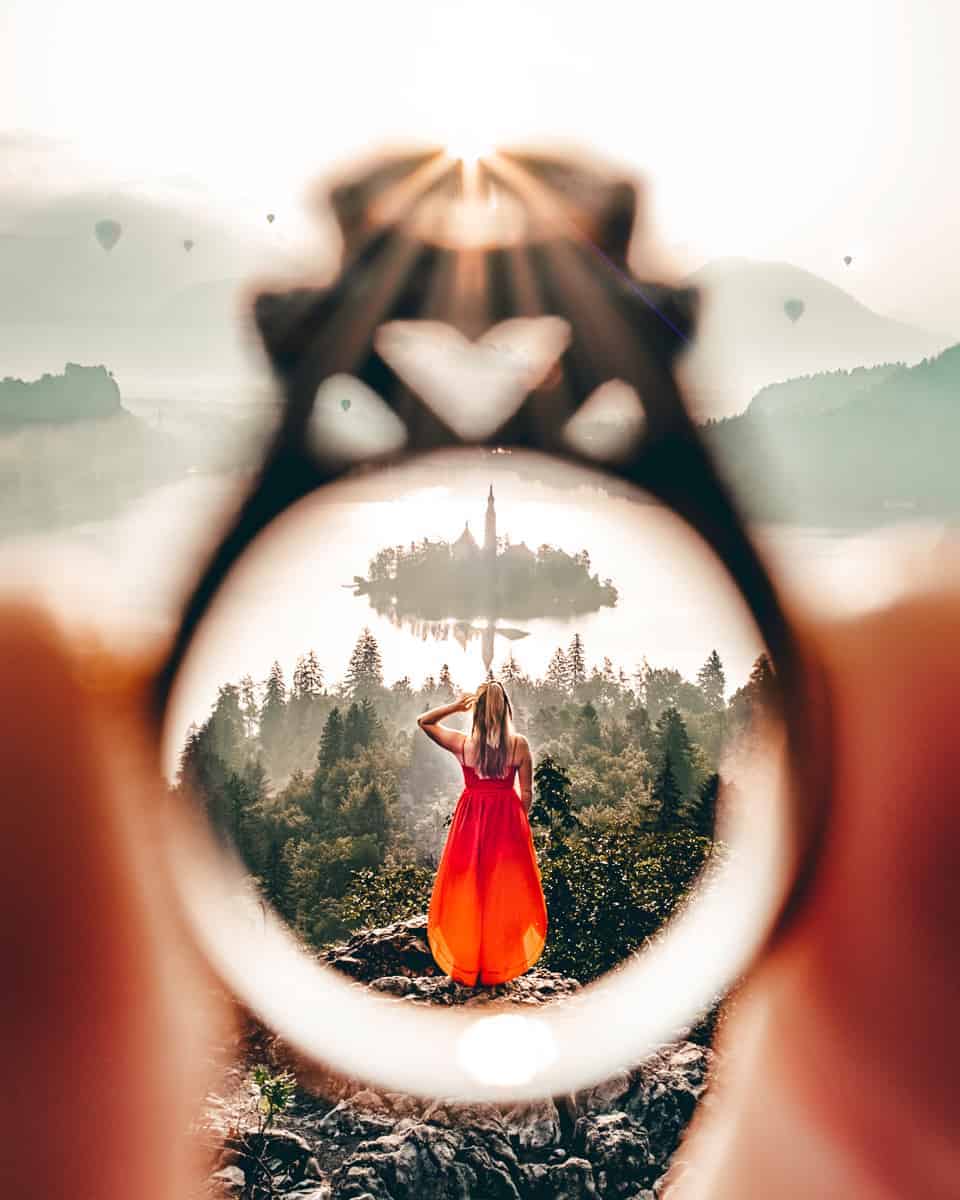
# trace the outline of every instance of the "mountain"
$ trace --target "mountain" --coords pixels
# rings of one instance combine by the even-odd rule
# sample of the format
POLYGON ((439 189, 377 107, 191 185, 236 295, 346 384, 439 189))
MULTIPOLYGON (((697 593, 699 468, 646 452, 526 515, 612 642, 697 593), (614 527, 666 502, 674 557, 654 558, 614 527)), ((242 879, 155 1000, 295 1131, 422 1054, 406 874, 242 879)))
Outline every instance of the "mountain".
POLYGON ((940 519, 960 517, 960 476, 955 463, 960 441, 960 344, 915 365, 820 373, 763 389, 742 415, 707 423, 703 433, 748 514, 759 519, 784 519, 827 524, 887 520, 907 512, 940 519))
POLYGON ((752 261, 744 258, 718 258, 687 277, 684 283, 701 288, 702 304, 696 339, 687 354, 682 369, 694 411, 701 417, 720 417, 743 411, 753 396, 770 384, 825 371, 899 363, 910 364, 937 353, 956 340, 877 315, 841 288, 787 263, 752 261), (792 322, 783 308, 788 300, 800 300, 805 308, 798 320, 792 322))

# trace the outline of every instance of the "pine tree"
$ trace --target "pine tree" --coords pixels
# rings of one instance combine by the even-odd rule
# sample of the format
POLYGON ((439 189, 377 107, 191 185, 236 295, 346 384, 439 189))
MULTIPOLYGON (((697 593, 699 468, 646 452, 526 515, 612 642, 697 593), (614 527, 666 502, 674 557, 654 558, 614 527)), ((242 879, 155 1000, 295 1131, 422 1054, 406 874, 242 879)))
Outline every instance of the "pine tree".
POLYGON ((590 703, 586 703, 581 708, 577 717, 576 728, 576 739, 578 746, 590 745, 599 746, 602 740, 599 718, 595 707, 590 703))
POLYGON ((715 836, 716 812, 720 782, 719 773, 713 772, 704 782, 699 789, 696 801, 691 807, 691 825, 697 833, 712 840, 715 836))
POLYGON ((339 707, 334 707, 328 716, 323 728, 318 758, 321 766, 328 768, 332 767, 343 755, 344 736, 343 720, 339 707))
POLYGON ((343 745, 343 757, 349 757, 353 756, 358 746, 362 746, 362 730, 363 720, 359 704, 353 702, 347 710, 344 720, 343 745))
POLYGON ((638 704, 629 708, 626 715, 626 723, 632 738, 642 750, 650 750, 652 736, 652 729, 646 708, 638 704))
POLYGON ((514 658, 512 651, 502 665, 500 673, 500 676, 503 681, 511 685, 517 682, 521 677, 521 672, 519 667, 514 658))
POLYGON ((654 783, 652 797, 657 806, 657 830, 662 833, 671 831, 678 826, 682 799, 682 794, 674 773, 672 756, 668 748, 664 756, 661 768, 654 783))
POLYGON ((547 668, 544 681, 547 687, 564 694, 568 692, 570 685, 570 667, 567 657, 561 648, 557 648, 551 658, 547 668))
POLYGON ((364 627, 356 643, 349 662, 346 678, 346 688, 348 695, 355 698, 379 689, 383 687, 383 671, 381 655, 377 641, 368 627, 364 627))
POLYGON ((293 677, 293 696, 297 698, 314 698, 322 694, 323 682, 323 673, 318 660, 314 651, 310 650, 307 654, 298 657, 293 677))
POLYGON ((444 663, 441 668, 437 683, 440 691, 446 698, 452 699, 456 693, 455 685, 452 679, 448 664, 444 663))
POLYGON ((394 695, 406 698, 412 697, 413 693, 412 684, 409 676, 405 675, 394 683, 391 688, 394 695))
POLYGON ((697 674, 697 684, 703 694, 709 708, 714 711, 721 711, 724 707, 726 682, 721 660, 715 648, 710 654, 697 674))
POLYGON ((245 737, 244 722, 241 706, 239 689, 236 685, 228 684, 219 688, 217 703, 208 723, 211 749, 229 769, 238 767, 243 758, 245 737))
POLYGON ((651 721, 656 722, 667 708, 678 706, 682 687, 684 682, 681 673, 671 668, 654 668, 645 660, 635 675, 638 697, 646 709, 651 721))
POLYGON ((569 667, 569 680, 570 686, 574 691, 586 682, 586 663, 583 643, 579 633, 575 633, 568 649, 567 660, 569 667))
POLYGON ((265 753, 270 758, 275 755, 281 739, 286 711, 286 687, 282 670, 279 663, 275 660, 265 685, 265 692, 260 719, 260 734, 265 753))
POLYGON ((386 847, 387 838, 390 830, 389 808, 383 790, 375 780, 363 785, 351 786, 343 810, 344 819, 350 832, 357 836, 370 835, 375 838, 383 851, 386 847))
POLYGON ((239 855, 245 862, 249 862, 251 851, 251 810, 265 798, 267 784, 265 771, 259 760, 247 763, 240 772, 231 772, 224 785, 225 814, 228 822, 228 832, 239 855))
POLYGON ((362 743, 365 747, 374 744, 382 734, 382 726, 375 706, 369 698, 365 698, 361 701, 360 708, 361 717, 360 726, 362 743))
POLYGON ((244 726, 244 730, 246 738, 253 738, 256 734, 260 716, 256 696, 256 688, 251 675, 247 674, 240 681, 240 703, 244 726))
POLYGON ((571 780, 566 770, 549 755, 545 755, 534 770, 537 802, 531 812, 531 819, 535 822, 548 825, 560 836, 579 824, 571 806, 571 780))
POLYGON ((766 653, 762 653, 754 663, 747 683, 735 693, 731 699, 730 707, 739 720, 750 721, 753 717, 776 712, 778 701, 776 680, 770 660, 766 653))
POLYGON ((682 799, 690 796, 694 782, 693 749, 686 726, 678 710, 673 707, 665 709, 656 724, 655 733, 656 757, 661 766, 669 757, 674 779, 682 799))
POLYGON ((291 691, 291 699, 299 699, 305 694, 306 688, 306 660, 305 655, 299 655, 296 661, 295 668, 293 673, 291 691))

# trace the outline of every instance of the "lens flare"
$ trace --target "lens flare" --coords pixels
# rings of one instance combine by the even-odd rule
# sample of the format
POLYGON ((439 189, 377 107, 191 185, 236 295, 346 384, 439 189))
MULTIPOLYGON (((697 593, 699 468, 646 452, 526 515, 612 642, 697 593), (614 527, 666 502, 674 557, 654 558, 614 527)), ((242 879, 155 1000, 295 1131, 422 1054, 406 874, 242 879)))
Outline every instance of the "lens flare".
POLYGON ((451 139, 447 146, 447 151, 450 157, 463 162, 466 167, 474 166, 483 159, 492 156, 495 152, 494 146, 488 141, 477 135, 467 134, 461 134, 451 139))

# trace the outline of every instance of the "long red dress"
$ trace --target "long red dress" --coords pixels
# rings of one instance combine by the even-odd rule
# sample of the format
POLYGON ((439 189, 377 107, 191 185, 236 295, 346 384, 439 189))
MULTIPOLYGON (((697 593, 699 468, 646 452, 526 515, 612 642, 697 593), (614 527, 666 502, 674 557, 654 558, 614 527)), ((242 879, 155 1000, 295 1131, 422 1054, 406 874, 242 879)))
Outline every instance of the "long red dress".
POLYGON ((515 763, 503 779, 483 779, 461 758, 465 783, 454 813, 434 884, 428 915, 428 939, 434 959, 446 975, 467 985, 501 983, 523 974, 539 959, 546 941, 547 913, 529 821, 514 785, 518 767, 515 763))

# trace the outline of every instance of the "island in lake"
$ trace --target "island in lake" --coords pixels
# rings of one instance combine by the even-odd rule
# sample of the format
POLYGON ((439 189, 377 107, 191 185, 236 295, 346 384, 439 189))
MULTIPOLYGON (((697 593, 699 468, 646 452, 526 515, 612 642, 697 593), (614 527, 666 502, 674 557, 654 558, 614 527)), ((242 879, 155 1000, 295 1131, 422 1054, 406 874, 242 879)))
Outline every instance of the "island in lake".
POLYGON ((442 622, 454 617, 461 622, 485 619, 491 629, 499 618, 525 619, 574 616, 617 605, 618 591, 609 578, 602 581, 592 572, 589 554, 585 549, 574 555, 544 543, 534 552, 523 542, 512 544, 508 537, 498 537, 495 500, 492 485, 488 494, 483 545, 478 543, 467 524, 455 542, 426 539, 381 549, 369 563, 368 578, 354 577, 355 594, 368 596, 376 611, 395 620, 406 618, 442 622))
POLYGON ((173 437, 151 428, 123 405, 120 389, 112 373, 104 365, 86 366, 69 362, 63 372, 28 381, 8 376, 0 380, 0 538, 113 518, 153 488, 185 476, 188 465, 186 453, 173 437))

